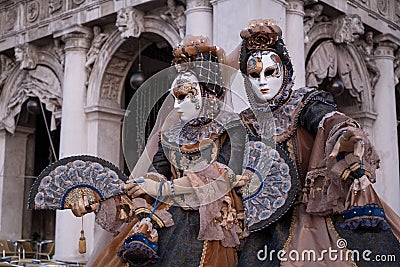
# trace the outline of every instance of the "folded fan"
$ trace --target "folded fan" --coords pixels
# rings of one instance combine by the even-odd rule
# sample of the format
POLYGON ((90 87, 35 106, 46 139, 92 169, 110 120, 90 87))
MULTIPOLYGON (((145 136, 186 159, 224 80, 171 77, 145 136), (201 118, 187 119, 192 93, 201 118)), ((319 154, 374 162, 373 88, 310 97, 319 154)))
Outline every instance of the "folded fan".
POLYGON ((44 169, 36 179, 30 191, 28 202, 28 209, 66 209, 70 208, 72 203, 77 202, 79 198, 86 196, 90 203, 101 201, 116 195, 125 193, 121 186, 129 179, 118 167, 103 159, 88 155, 78 155, 64 158, 53 163, 44 169))

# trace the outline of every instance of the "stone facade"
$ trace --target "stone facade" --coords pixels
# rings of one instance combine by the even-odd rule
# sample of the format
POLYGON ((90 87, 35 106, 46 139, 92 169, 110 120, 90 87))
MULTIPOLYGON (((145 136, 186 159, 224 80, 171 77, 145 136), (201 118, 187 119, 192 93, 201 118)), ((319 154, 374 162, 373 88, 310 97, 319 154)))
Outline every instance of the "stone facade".
MULTIPOLYGON (((0 0, 0 167, 0 239, 30 238, 33 233, 29 227, 36 223, 29 212, 25 210, 27 189, 31 182, 27 176, 34 174, 35 140, 39 143, 35 123, 25 123, 21 118, 29 116, 24 105, 29 98, 38 98, 49 117, 49 129, 60 131, 59 157, 80 154, 98 155, 122 167, 124 163, 121 150, 121 122, 125 113, 129 77, 138 62, 139 54, 154 47, 160 52, 166 47, 175 47, 184 35, 205 35, 228 53, 236 48, 240 42, 239 32, 251 18, 274 18, 283 29, 285 41, 294 63, 297 88, 304 86, 317 86, 334 94, 341 110, 358 120, 373 140, 382 160, 376 187, 382 198, 392 206, 396 212, 400 213, 400 193, 398 135, 397 128, 400 103, 396 103, 400 72, 400 0, 185 0, 154 1, 150 0, 12 0, 0 0), (343 86, 335 87, 339 79, 343 86)), ((87 260, 100 230, 96 229, 93 216, 85 216, 85 229, 89 252, 81 256, 77 250, 81 221, 73 216, 70 211, 57 211, 53 237, 56 241, 56 259, 74 262, 87 260)), ((148 72, 156 71, 155 66, 148 66, 148 72)))

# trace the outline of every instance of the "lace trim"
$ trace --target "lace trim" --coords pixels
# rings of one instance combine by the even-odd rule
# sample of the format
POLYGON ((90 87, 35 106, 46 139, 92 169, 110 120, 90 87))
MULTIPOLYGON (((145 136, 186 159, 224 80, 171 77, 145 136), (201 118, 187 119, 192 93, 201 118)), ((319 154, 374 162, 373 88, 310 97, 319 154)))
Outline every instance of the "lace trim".
POLYGON ((107 231, 115 234, 120 227, 123 223, 123 221, 119 220, 118 216, 118 212, 116 206, 117 205, 116 201, 112 198, 110 199, 105 201, 101 203, 101 204, 97 211, 95 211, 96 217, 95 215, 95 220, 97 224, 107 231))
POLYGON ((174 146, 193 145, 203 140, 208 139, 214 134, 219 135, 224 132, 228 129, 240 125, 240 118, 237 114, 229 112, 225 112, 221 111, 218 116, 214 119, 206 123, 202 124, 195 125, 191 125, 187 123, 179 122, 176 123, 162 134, 162 138, 163 143, 168 143, 174 146))
POLYGON ((262 109, 258 108, 252 109, 255 111, 247 110, 241 113, 246 119, 248 123, 252 124, 255 130, 259 136, 271 137, 274 136, 276 142, 280 143, 284 142, 294 135, 298 125, 298 119, 303 109, 309 102, 314 101, 317 96, 320 92, 311 88, 304 87, 293 91, 287 102, 276 110, 272 112, 273 121, 275 125, 270 126, 272 118, 268 118, 268 114, 270 114, 269 108, 262 109), (269 125, 260 125, 256 118, 261 116, 260 120, 269 122, 269 125), (310 92, 310 94, 305 100, 304 96, 310 92), (275 132, 269 132, 269 130, 275 128, 275 132))

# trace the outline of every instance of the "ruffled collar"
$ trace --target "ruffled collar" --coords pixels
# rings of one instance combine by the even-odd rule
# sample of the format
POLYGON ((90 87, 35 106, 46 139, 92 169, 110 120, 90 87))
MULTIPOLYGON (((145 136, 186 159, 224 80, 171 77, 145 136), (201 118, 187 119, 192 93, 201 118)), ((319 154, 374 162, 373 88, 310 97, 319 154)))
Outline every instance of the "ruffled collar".
POLYGON ((256 109, 248 109, 242 112, 241 115, 247 125, 247 128, 250 132, 250 134, 256 135, 268 138, 273 136, 276 142, 281 143, 290 138, 294 133, 298 125, 298 117, 306 104, 311 100, 313 95, 320 94, 317 90, 310 88, 304 87, 291 92, 287 101, 277 109, 271 112, 268 108, 264 110, 256 109), (303 98, 307 95, 306 99, 303 98))
POLYGON ((240 119, 238 115, 234 113, 221 111, 216 118, 212 119, 198 118, 200 119, 193 120, 188 123, 184 123, 180 121, 174 124, 162 133, 162 141, 169 144, 174 146, 193 145, 197 144, 203 140, 210 139, 214 136, 219 136, 228 129, 240 124, 240 119))

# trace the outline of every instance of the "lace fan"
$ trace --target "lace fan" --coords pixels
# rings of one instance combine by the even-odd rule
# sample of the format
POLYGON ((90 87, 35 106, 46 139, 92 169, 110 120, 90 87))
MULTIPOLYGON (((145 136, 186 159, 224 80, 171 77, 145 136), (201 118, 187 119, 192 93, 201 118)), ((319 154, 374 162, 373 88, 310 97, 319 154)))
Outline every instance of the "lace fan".
POLYGON ((128 178, 118 167, 103 159, 88 155, 78 155, 64 158, 53 163, 44 169, 36 179, 30 191, 28 202, 28 209, 68 209, 72 203, 76 202, 80 198, 86 195, 90 203, 101 201, 116 195, 124 193, 122 186, 128 178))
POLYGON ((246 144, 244 163, 243 168, 253 173, 249 182, 242 188, 243 198, 243 202, 248 228, 250 232, 257 231, 266 227, 277 220, 287 212, 295 200, 298 188, 298 175, 293 162, 288 154, 277 144, 264 140, 263 142, 259 141, 251 141, 246 144))

